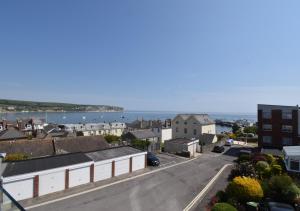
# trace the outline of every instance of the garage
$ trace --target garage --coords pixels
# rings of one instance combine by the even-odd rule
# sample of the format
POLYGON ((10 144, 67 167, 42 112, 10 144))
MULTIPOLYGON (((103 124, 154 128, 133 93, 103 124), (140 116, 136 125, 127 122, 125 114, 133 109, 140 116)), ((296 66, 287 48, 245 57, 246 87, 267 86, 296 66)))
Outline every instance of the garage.
POLYGON ((50 173, 42 175, 39 176, 39 196, 44 195, 55 192, 64 190, 65 188, 65 171, 64 169, 57 172, 50 173))
POLYGON ((188 152, 190 157, 192 157, 196 155, 197 147, 199 144, 199 140, 194 140, 183 138, 177 138, 171 140, 165 141, 165 145, 164 147, 165 152, 173 153, 175 154, 184 153, 188 152))
POLYGON ((146 168, 145 167, 145 155, 138 155, 140 156, 136 156, 132 157, 132 171, 136 171, 142 169, 146 168))
POLYGON ((90 166, 86 166, 86 167, 77 168, 75 169, 69 170, 69 186, 70 188, 73 187, 85 184, 90 182, 90 166))
POLYGON ((94 167, 94 181, 100 181, 109 178, 113 176, 117 176, 125 174, 130 173, 130 169, 133 171, 139 170, 145 168, 145 155, 148 153, 128 146, 123 146, 104 150, 86 153, 86 155, 90 158, 95 162, 94 167))
POLYGON ((3 186, 6 191, 16 200, 18 201, 21 200, 31 198, 33 197, 33 178, 29 178, 25 179, 15 180, 8 182, 3 182, 3 186))
POLYGON ((95 182, 111 178, 112 176, 112 162, 109 162, 105 163, 95 164, 94 171, 94 180, 95 182))
POLYGON ((129 173, 130 163, 130 159, 128 158, 124 159, 115 161, 115 176, 118 176, 124 174, 129 173))

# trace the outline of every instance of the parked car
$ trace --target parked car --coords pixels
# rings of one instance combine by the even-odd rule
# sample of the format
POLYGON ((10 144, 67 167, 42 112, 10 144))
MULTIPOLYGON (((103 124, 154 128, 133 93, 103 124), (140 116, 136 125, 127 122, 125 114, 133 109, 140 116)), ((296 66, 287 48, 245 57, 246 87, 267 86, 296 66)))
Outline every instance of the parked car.
POLYGON ((231 139, 227 140, 226 139, 225 146, 232 146, 233 142, 233 140, 231 139))
POLYGON ((268 210, 271 211, 293 211, 295 210, 291 205, 282 203, 274 202, 268 202, 268 210))
POLYGON ((213 152, 220 153, 224 152, 225 150, 224 146, 216 146, 213 148, 213 152))
POLYGON ((150 166, 158 166, 160 165, 160 161, 159 160, 153 153, 149 152, 147 154, 147 164, 150 166))

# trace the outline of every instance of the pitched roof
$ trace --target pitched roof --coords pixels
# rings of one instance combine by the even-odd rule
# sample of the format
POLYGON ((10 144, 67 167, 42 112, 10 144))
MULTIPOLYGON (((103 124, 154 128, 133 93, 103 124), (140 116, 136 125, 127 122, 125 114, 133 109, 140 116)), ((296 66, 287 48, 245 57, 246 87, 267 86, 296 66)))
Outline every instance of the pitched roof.
POLYGON ((207 133, 199 135, 199 142, 206 143, 204 144, 209 144, 213 143, 213 141, 216 136, 215 134, 208 134, 207 133))
POLYGON ((58 128, 58 126, 54 124, 49 124, 45 126, 44 126, 43 130, 47 133, 49 133, 53 130, 58 128))
POLYGON ((50 156, 54 154, 54 150, 52 142, 52 140, 20 140, 18 141, 4 141, 0 142, 0 152, 4 152, 8 154, 17 153, 23 153, 31 157, 37 157, 50 156))
POLYGON ((109 144, 106 141, 103 136, 82 136, 78 137, 69 137, 65 138, 57 139, 54 140, 55 149, 57 154, 71 153, 78 152, 87 152, 92 151, 101 150, 109 148, 109 144))
POLYGON ((123 156, 135 154, 143 152, 143 151, 130 147, 126 146, 124 147, 118 147, 104 150, 93 152, 86 153, 86 155, 95 161, 107 160, 110 159, 123 156))
POLYGON ((131 134, 136 138, 139 139, 144 139, 156 137, 158 136, 150 130, 136 130, 134 131, 128 132, 131 134))
POLYGON ((27 136, 22 132, 14 128, 10 128, 6 130, 0 132, 0 140, 9 140, 20 139, 27 138, 27 136))
POLYGON ((61 167, 83 163, 93 161, 83 153, 74 153, 72 154, 71 154, 41 158, 34 159, 22 161, 12 162, 8 162, 2 176, 5 177, 13 176, 18 175, 35 172, 52 169, 56 168, 61 167))
POLYGON ((204 125, 209 124, 214 124, 215 122, 211 119, 210 118, 208 114, 179 114, 174 118, 180 117, 184 120, 188 120, 188 119, 192 118, 196 119, 199 123, 204 125))

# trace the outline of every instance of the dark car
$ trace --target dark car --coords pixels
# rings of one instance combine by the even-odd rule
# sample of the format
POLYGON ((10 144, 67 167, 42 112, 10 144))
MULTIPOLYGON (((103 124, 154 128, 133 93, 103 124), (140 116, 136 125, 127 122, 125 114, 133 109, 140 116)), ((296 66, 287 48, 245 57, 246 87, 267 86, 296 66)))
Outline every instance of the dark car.
POLYGON ((215 146, 212 151, 214 152, 221 153, 225 151, 225 150, 224 146, 215 146))
POLYGON ((152 153, 148 152, 147 155, 147 164, 150 166, 159 166, 160 164, 160 162, 158 158, 152 153))

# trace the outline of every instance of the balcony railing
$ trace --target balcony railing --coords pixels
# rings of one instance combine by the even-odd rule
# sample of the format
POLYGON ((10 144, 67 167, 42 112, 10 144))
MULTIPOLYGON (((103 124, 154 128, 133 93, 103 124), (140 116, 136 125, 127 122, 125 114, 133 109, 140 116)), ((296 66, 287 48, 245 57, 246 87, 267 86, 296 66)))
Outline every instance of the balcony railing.
POLYGON ((1 195, 0 202, 0 210, 3 211, 25 211, 25 209, 9 194, 1 185, 0 187, 0 197, 1 195))

